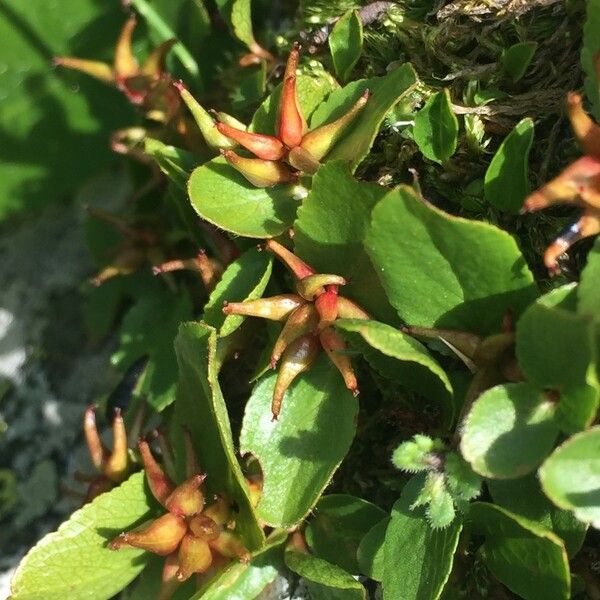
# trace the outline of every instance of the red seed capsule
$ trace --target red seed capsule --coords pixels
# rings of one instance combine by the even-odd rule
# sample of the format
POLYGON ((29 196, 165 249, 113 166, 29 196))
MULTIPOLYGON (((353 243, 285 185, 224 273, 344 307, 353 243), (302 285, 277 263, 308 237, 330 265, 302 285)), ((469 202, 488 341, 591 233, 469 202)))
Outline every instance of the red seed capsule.
POLYGON ((176 487, 166 500, 165 505, 168 511, 179 516, 186 517, 190 517, 195 515, 202 511, 205 501, 204 496, 199 487, 207 476, 204 474, 195 474, 176 487))
POLYGON ((228 137, 234 140, 261 159, 273 161, 278 160, 284 156, 285 148, 281 141, 273 136, 254 133, 249 132, 235 128, 223 122, 217 122, 216 126, 219 132, 228 137))
POLYGON ((208 543, 192 534, 187 533, 181 542, 178 555, 179 569, 176 576, 179 581, 186 581, 193 573, 203 573, 208 570, 212 562, 212 554, 208 543))
POLYGON ((297 78, 296 74, 299 58, 299 46, 295 45, 288 58, 284 76, 280 107, 279 120, 279 138, 284 144, 290 148, 300 145, 302 138, 306 132, 307 128, 306 122, 302 114, 297 95, 297 78))
POLYGON ((322 295, 325 291, 325 286, 332 285, 344 285, 347 283, 345 278, 339 275, 318 273, 319 274, 310 275, 297 282, 296 287, 299 294, 305 299, 309 301, 314 300, 317 295, 322 295))
POLYGON ((265 248, 275 254, 290 270, 294 274, 296 278, 300 280, 311 275, 315 274, 315 270, 289 250, 286 247, 272 239, 268 239, 265 244, 265 248))
POLYGON ((572 129, 577 140, 584 153, 590 155, 600 158, 600 128, 583 109, 581 96, 576 93, 572 92, 567 95, 567 109, 572 129))

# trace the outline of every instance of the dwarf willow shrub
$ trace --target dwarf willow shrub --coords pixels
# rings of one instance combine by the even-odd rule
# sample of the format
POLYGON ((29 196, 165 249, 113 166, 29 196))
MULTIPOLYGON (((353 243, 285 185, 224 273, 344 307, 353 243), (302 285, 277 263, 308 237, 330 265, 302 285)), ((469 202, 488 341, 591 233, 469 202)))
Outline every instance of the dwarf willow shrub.
MULTIPOLYGON (((100 267, 90 304, 90 321, 100 335, 117 328, 120 345, 113 359, 125 377, 104 403, 115 434, 110 451, 101 440, 93 407, 85 411, 84 430, 97 476, 90 478, 85 504, 25 556, 12 580, 12 600, 140 598, 255 598, 284 572, 302 577, 312 598, 363 598, 377 586, 385 599, 504 597, 550 600, 598 594, 598 573, 591 561, 600 523, 599 333, 600 313, 600 241, 588 247, 587 257, 561 275, 567 249, 600 231, 600 130, 576 93, 569 94, 567 112, 583 157, 575 150, 532 192, 531 155, 536 148, 535 115, 517 111, 509 127, 492 118, 532 76, 547 31, 530 40, 501 37, 494 74, 474 69, 461 99, 454 84, 446 87, 425 68, 437 32, 423 3, 381 3, 347 11, 315 33, 292 31, 265 50, 254 38, 248 1, 217 2, 221 22, 248 48, 245 55, 196 2, 188 5, 209 56, 211 43, 221 48, 219 77, 208 87, 202 53, 193 54, 157 9, 146 0, 132 0, 135 15, 124 23, 111 65, 85 57, 58 57, 55 62, 115 86, 142 114, 136 125, 112 134, 112 148, 136 161, 137 197, 120 215, 91 210, 88 234, 100 267), (395 32, 409 49, 415 22, 432 32, 411 66, 402 50, 381 70, 367 64, 379 36, 395 32), (526 244, 525 228, 552 239, 540 217, 525 215, 559 203, 574 204, 581 212, 538 259, 539 244, 526 244), (141 63, 131 44, 141 19, 157 42, 141 63), (148 429, 149 417, 161 424, 154 437, 148 429), (308 49, 290 42, 300 36, 308 49)), ((598 2, 589 2, 582 57, 592 114, 597 114, 598 2)), ((299 14, 319 13, 320 3, 303 2, 299 14)))

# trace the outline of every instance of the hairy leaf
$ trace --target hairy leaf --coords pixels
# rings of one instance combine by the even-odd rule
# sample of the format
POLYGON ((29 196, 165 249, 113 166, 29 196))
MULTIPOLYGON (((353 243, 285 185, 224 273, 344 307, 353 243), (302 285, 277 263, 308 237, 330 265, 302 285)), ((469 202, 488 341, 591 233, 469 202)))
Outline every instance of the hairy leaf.
POLYGON ((391 518, 387 516, 369 530, 366 535, 362 538, 357 550, 357 559, 361 573, 377 581, 382 582, 384 571, 384 548, 386 532, 391 518))
POLYGON ((526 600, 567 600, 570 596, 570 574, 567 556, 563 543, 555 534, 524 518, 520 517, 501 507, 483 502, 472 503, 468 519, 469 526, 474 532, 486 536, 483 548, 485 561, 492 573, 511 590, 526 600))
MULTIPOLYGON (((529 380, 541 388, 557 390, 561 395, 557 413, 557 421, 563 431, 572 432, 580 430, 590 425, 596 415, 600 400, 600 384, 596 368, 597 354, 596 330, 593 323, 586 315, 578 315, 562 306, 556 306, 563 301, 562 287, 545 295, 529 307, 517 324, 516 353, 521 368, 529 380)), ((572 288, 568 287, 563 291, 567 292, 572 288)))
POLYGON ((118 487, 101 495, 77 511, 53 533, 47 535, 33 547, 21 562, 12 579, 11 590, 13 600, 81 600, 103 600, 116 594, 128 584, 145 566, 148 555, 144 550, 127 548, 117 552, 107 549, 107 542, 125 530, 129 530, 150 516, 151 507, 150 498, 146 491, 143 473, 136 473, 118 487))
POLYGON ((276 375, 272 373, 262 378, 254 390, 246 406, 240 439, 240 449, 242 453, 250 452, 259 460, 264 477, 263 491, 257 510, 260 519, 272 526, 289 528, 294 526, 313 508, 332 475, 347 452, 354 436, 357 402, 346 388, 339 373, 322 353, 309 371, 297 379, 286 394, 278 421, 272 421, 271 404, 276 375), (336 436, 330 435, 334 429, 336 436))
POLYGON ((558 434, 558 428, 555 421, 556 404, 534 385, 527 383, 498 385, 483 393, 474 403, 463 424, 460 448, 463 455, 477 473, 487 477, 503 479, 517 478, 530 472, 538 466, 551 450, 558 434))
POLYGON ((461 522, 457 519, 444 529, 433 529, 427 521, 423 509, 411 509, 418 496, 422 483, 422 477, 415 477, 407 483, 400 498, 393 506, 391 517, 385 536, 383 581, 384 600, 400 598, 404 600, 435 600, 440 597, 452 569, 453 560, 462 526, 461 522))
POLYGON ((552 531, 563 540, 570 558, 574 556, 582 546, 587 529, 586 525, 576 519, 572 512, 555 507, 543 493, 536 473, 518 479, 508 480, 490 480, 486 483, 495 503, 517 515, 536 522, 541 526, 552 531))
POLYGON ((217 285, 212 292, 204 310, 203 320, 210 326, 217 328, 220 337, 224 337, 234 332, 243 323, 243 317, 238 315, 224 315, 222 310, 224 302, 239 302, 261 298, 270 278, 272 269, 272 256, 265 252, 259 252, 256 248, 251 248, 229 265, 217 285))
POLYGON ((356 556, 360 541, 368 531, 386 515, 385 511, 368 501, 346 494, 333 494, 321 497, 314 510, 314 514, 305 530, 306 539, 310 548, 317 556, 354 574, 359 573, 359 567, 356 556))
POLYGON ((188 192, 193 207, 202 218, 225 230, 242 236, 258 238, 274 237, 283 233, 293 223, 301 194, 295 198, 297 185, 283 184, 267 188, 257 188, 249 182, 222 157, 217 157, 194 170, 188 182, 188 192))
POLYGON ((212 493, 223 493, 238 505, 239 512, 236 523, 248 549, 253 550, 259 548, 264 542, 264 535, 257 521, 245 480, 236 456, 226 404, 219 385, 215 357, 217 336, 213 328, 200 323, 186 323, 181 326, 175 342, 175 347, 179 369, 179 382, 176 409, 179 423, 190 431, 202 468, 208 475, 206 484, 212 493))
POLYGON ((314 113, 310 121, 311 129, 340 117, 354 104, 367 88, 371 90, 372 94, 367 104, 349 128, 348 132, 339 140, 328 154, 325 160, 342 160, 348 162, 354 171, 369 152, 385 116, 392 107, 411 92, 417 81, 416 73, 410 64, 404 64, 382 77, 353 82, 342 89, 333 91, 314 113))
POLYGON ((311 598, 332 598, 332 600, 364 600, 366 596, 365 588, 348 573, 342 569, 318 557, 292 550, 287 550, 284 555, 286 566, 306 580, 311 594, 311 598), (322 591, 322 587, 327 588, 322 591))
POLYGON ((351 175, 347 166, 337 161, 323 166, 313 178, 311 191, 298 210, 298 216, 294 224, 294 238, 295 252, 320 272, 334 273, 344 276, 349 284, 340 289, 340 293, 356 301, 367 311, 384 320, 395 320, 395 312, 388 302, 380 282, 363 245, 363 240, 370 222, 371 211, 375 205, 386 193, 386 189, 380 186, 357 181, 351 175))
POLYGON ((484 334, 498 332, 503 317, 508 310, 517 316, 537 295, 532 276, 513 238, 505 232, 489 224, 451 216, 421 200, 410 187, 402 186, 387 194, 373 210, 371 226, 366 238, 365 245, 391 302, 403 320, 412 325, 454 328, 484 334))
POLYGON ((576 434, 556 449, 544 463, 539 472, 543 490, 548 497, 558 506, 564 509, 572 510, 578 519, 591 524, 595 528, 600 529, 600 427, 595 427, 586 431, 576 434))

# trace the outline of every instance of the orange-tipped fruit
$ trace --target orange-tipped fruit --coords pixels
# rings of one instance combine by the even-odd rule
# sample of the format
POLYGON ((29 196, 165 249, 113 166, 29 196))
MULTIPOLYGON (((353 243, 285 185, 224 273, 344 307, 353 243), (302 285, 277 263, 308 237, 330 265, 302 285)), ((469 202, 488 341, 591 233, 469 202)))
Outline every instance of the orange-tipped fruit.
POLYGON ((294 274, 296 278, 300 280, 311 275, 315 274, 315 270, 280 243, 272 239, 270 239, 265 242, 265 248, 275 254, 290 270, 294 274))
POLYGON ((291 313, 306 302, 300 296, 293 294, 284 294, 277 296, 242 302, 236 302, 226 303, 223 307, 223 313, 227 315, 233 314, 240 315, 258 317, 277 321, 281 321, 287 318, 291 313))
POLYGON ((117 550, 125 546, 129 546, 139 548, 163 556, 170 554, 176 550, 185 534, 187 529, 187 526, 184 519, 171 513, 167 513, 149 524, 135 531, 123 533, 109 543, 109 548, 113 550, 117 550))
POLYGON ((128 441, 124 421, 120 409, 116 408, 113 421, 113 449, 105 463, 103 471, 105 476, 112 481, 116 483, 120 483, 126 478, 129 468, 128 441))
POLYGON ((275 367, 281 356, 290 343, 300 337, 309 333, 313 333, 317 326, 319 319, 318 314, 313 304, 308 303, 299 307, 291 313, 273 347, 270 364, 271 368, 275 367))
POLYGON ((289 55, 284 76, 279 115, 279 139, 289 148, 299 146, 307 129, 306 122, 302 114, 297 95, 297 79, 296 72, 299 60, 299 46, 295 45, 289 55))
POLYGON ((285 153, 285 148, 281 141, 273 136, 254 133, 249 132, 235 128, 223 122, 217 122, 216 127, 220 133, 232 139, 261 159, 272 161, 280 160, 285 153))
POLYGON ((191 477, 175 488, 169 497, 165 500, 165 506, 169 512, 182 517, 190 517, 196 515, 203 509, 205 500, 203 494, 199 488, 206 477, 206 474, 196 474, 191 477))
POLYGON ((306 134, 301 141, 300 147, 316 160, 319 161, 326 156, 340 138, 347 130, 350 125, 366 105, 370 95, 369 90, 366 90, 348 112, 336 120, 328 124, 323 125, 306 134))
POLYGON ((352 366, 350 357, 343 353, 347 351, 347 347, 341 336, 331 327, 327 327, 320 332, 319 337, 322 346, 330 359, 342 375, 346 386, 352 393, 355 397, 359 393, 357 380, 352 366))
POLYGON ((257 158, 249 158, 243 157, 230 150, 221 150, 221 154, 228 162, 233 167, 245 177, 250 183, 256 187, 262 188, 271 187, 278 184, 289 183, 295 179, 293 173, 282 163, 277 161, 265 160, 257 158))
POLYGON ((332 285, 345 285, 347 282, 345 278, 339 275, 318 273, 319 274, 310 275, 302 279, 296 283, 296 289, 301 296, 308 301, 314 300, 316 296, 323 294, 325 291, 325 286, 332 285))
POLYGON ((192 534, 188 533, 182 539, 178 555, 179 569, 176 576, 179 581, 186 581, 193 573, 203 573, 208 570, 212 562, 212 554, 208 543, 192 534))
POLYGON ((319 351, 319 343, 316 337, 310 333, 293 341, 286 349, 281 358, 281 363, 273 392, 272 405, 273 420, 277 419, 280 412, 283 399, 287 390, 296 377, 310 368, 317 356, 319 351))
POLYGON ((151 491, 155 498, 164 506, 167 499, 175 489, 175 486, 171 479, 166 475, 162 468, 155 459, 146 440, 139 440, 138 445, 139 451, 141 456, 147 481, 151 491))

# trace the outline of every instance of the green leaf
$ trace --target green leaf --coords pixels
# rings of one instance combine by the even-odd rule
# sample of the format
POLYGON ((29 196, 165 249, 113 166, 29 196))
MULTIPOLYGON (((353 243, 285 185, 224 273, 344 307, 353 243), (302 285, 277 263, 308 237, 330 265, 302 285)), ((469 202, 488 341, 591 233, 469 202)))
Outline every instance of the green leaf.
POLYGON ((413 135, 419 149, 426 158, 441 163, 447 161, 456 151, 458 139, 458 121, 452 109, 449 91, 445 89, 432 95, 421 110, 417 113, 414 120, 413 135))
POLYGON ((136 473, 118 487, 100 496, 76 512, 54 532, 47 535, 31 549, 21 562, 14 575, 11 584, 11 600, 80 600, 102 600, 112 597, 127 585, 146 565, 147 552, 139 549, 128 548, 115 552, 107 548, 107 542, 125 530, 129 530, 149 516, 150 508, 150 499, 145 489, 143 473, 136 473))
POLYGON ((216 4, 219 11, 224 19, 232 29, 236 37, 250 48, 255 42, 252 26, 251 11, 251 0, 216 0, 216 4))
POLYGON ((206 323, 217 329, 220 337, 224 337, 234 332, 243 323, 243 317, 238 315, 225 316, 222 310, 224 301, 235 302, 257 299, 261 297, 269 281, 272 270, 272 256, 268 253, 259 251, 255 248, 251 248, 229 265, 217 285, 212 292, 205 307, 203 319, 206 323))
POLYGON ((120 345, 118 351, 113 355, 112 360, 122 372, 126 371, 133 362, 142 356, 148 355, 149 359, 140 393, 147 395, 148 401, 157 411, 161 411, 174 400, 177 377, 177 365, 173 348, 173 343, 180 323, 190 318, 192 310, 190 298, 186 292, 176 296, 161 286, 149 286, 149 293, 139 299, 129 310, 124 317, 119 331, 120 345))
POLYGON ((385 511, 368 501, 347 494, 332 494, 321 498, 314 509, 314 514, 305 530, 306 539, 310 548, 317 556, 354 574, 359 573, 359 567, 356 556, 359 543, 369 530, 386 515, 385 511))
POLYGON ((453 560, 462 526, 458 518, 445 529, 434 529, 429 525, 422 509, 411 510, 422 485, 422 477, 415 477, 406 484, 399 499, 394 505, 385 537, 383 582, 384 600, 394 600, 398 598, 405 600, 435 600, 440 597, 452 569, 453 560))
POLYGON ((276 373, 265 376, 254 389, 246 406, 240 439, 240 452, 251 453, 259 460, 264 477, 263 491, 257 510, 260 519, 270 526, 290 528, 298 524, 314 506, 331 477, 350 447, 355 431, 358 402, 345 387, 341 376, 323 353, 308 372, 299 377, 286 394, 278 421, 272 421, 271 402, 276 373), (336 432, 335 436, 330 435, 332 430, 336 432))
MULTIPOLYGON (((591 424, 597 412, 600 400, 600 385, 596 368, 597 355, 595 326, 586 315, 578 315, 555 304, 563 300, 562 287, 547 294, 530 306, 517 323, 516 336, 516 354, 519 364, 529 381, 541 388, 557 390, 561 394, 557 414, 557 422, 563 431, 574 432, 583 429, 591 424)), ((570 287, 563 290, 570 292, 570 287)))
POLYGON ((513 238, 505 232, 489 224, 451 216, 423 201, 406 185, 387 193, 373 210, 371 227, 366 238, 365 245, 391 302, 403 320, 412 325, 454 328, 482 334, 497 332, 507 310, 517 315, 537 296, 533 278, 513 238))
POLYGON ((485 542, 483 546, 484 560, 493 574, 512 591, 526 600, 567 600, 570 596, 570 576, 568 560, 562 541, 553 533, 526 519, 518 516, 501 507, 483 502, 475 502, 471 507, 468 518, 469 526, 474 532, 485 536, 485 542))
POLYGON ((534 385, 527 383, 498 385, 488 390, 478 397, 467 416, 462 428, 462 434, 460 447, 462 454, 476 472, 486 477, 505 479, 513 479, 529 473, 539 465, 551 450, 558 434, 558 428, 555 421, 556 404, 534 385))
POLYGON ((436 403, 440 404, 448 423, 453 418, 452 386, 444 370, 431 356, 423 345, 412 337, 389 325, 375 321, 353 320, 339 319, 335 324, 337 328, 348 334, 348 340, 362 352, 375 369, 385 376, 390 376, 407 388, 424 395, 436 403))
POLYGON ((577 313, 592 317, 597 323, 600 322, 600 302, 598 301, 600 297, 600 237, 598 237, 592 249, 589 253, 587 259, 587 263, 581 274, 580 282, 577 291, 578 304, 577 305, 577 313))
POLYGON ((564 509, 572 510, 578 519, 591 524, 595 528, 600 529, 600 427, 595 427, 571 437, 551 454, 539 470, 540 479, 544 493, 558 506, 564 509))
POLYGON ((186 191, 187 187, 187 182, 193 169, 198 165, 198 159, 190 152, 173 146, 167 145, 158 140, 150 138, 146 138, 144 144, 144 152, 154 158, 162 171, 179 189, 186 191))
POLYGON ((587 526, 576 519, 572 512, 555 507, 543 493, 536 474, 532 474, 513 480, 488 480, 487 486, 495 503, 517 515, 536 522, 541 526, 552 531, 563 540, 570 558, 574 556, 582 546, 587 530, 587 526))
POLYGON ((279 235, 289 228, 294 220, 300 197, 304 194, 299 186, 288 184, 276 185, 270 188, 257 188, 250 183, 222 157, 218 157, 194 170, 188 182, 188 192, 193 207, 202 218, 223 229, 242 236, 257 238, 274 237, 279 235))
POLYGON ((313 178, 311 190, 300 206, 294 226, 294 240, 295 252, 319 272, 340 274, 350 282, 341 289, 340 293, 352 299, 382 320, 394 320, 396 316, 386 297, 380 282, 362 243, 370 222, 371 211, 375 205, 385 194, 387 190, 381 186, 357 181, 351 175, 347 166, 339 162, 332 162, 323 166, 313 178))
POLYGON ((348 10, 337 22, 334 26, 329 36, 329 45, 334 66, 337 75, 342 81, 346 81, 349 77, 362 52, 363 38, 363 29, 362 22, 356 10, 348 10))
POLYGON ((381 582, 384 574, 384 547, 386 532, 391 518, 387 516, 369 530, 362 539, 357 550, 357 558, 360 570, 365 575, 376 581, 381 582))
MULTIPOLYGON (((339 85, 330 74, 325 71, 322 65, 318 64, 309 70, 305 69, 297 77, 297 91, 298 99, 303 116, 308 121, 315 111, 330 94, 334 90, 338 89, 339 85)), ((282 85, 280 83, 263 102, 254 114, 248 130, 271 135, 276 134, 276 125, 280 104, 282 85)))
POLYGON ((287 532, 275 532, 268 540, 264 548, 252 554, 252 557, 248 563, 232 562, 205 587, 192 596, 190 600, 232 600, 237 599, 244 600, 258 597, 264 589, 280 577, 280 573, 283 568, 283 544, 287 538, 287 532))
POLYGON ((589 0, 586 4, 586 19, 583 29, 583 42, 581 54, 581 65, 586 76, 584 81, 586 94, 593 107, 593 114, 597 121, 600 121, 600 100, 599 87, 600 83, 597 77, 593 62, 593 58, 596 52, 600 51, 600 0, 589 0))
POLYGON ((485 174, 484 193, 486 201, 500 210, 514 214, 519 212, 529 192, 529 181, 528 177, 529 163, 529 155, 534 135, 534 125, 532 119, 526 118, 519 122, 507 137, 503 141, 490 163, 485 174))
POLYGON ((59 7, 42 0, 5 0, 0 5, 0 34, 2 41, 2 64, 0 86, 2 90, 2 110, 0 116, 0 219, 19 210, 46 206, 49 201, 60 201, 72 193, 84 182, 114 162, 114 156, 107 143, 107 132, 124 127, 133 119, 133 112, 118 91, 85 75, 52 66, 52 57, 56 55, 74 55, 87 58, 112 58, 112 49, 125 17, 117 3, 109 5, 92 0, 64 0, 59 7))
POLYGON ((537 42, 521 42, 513 45, 503 51, 501 58, 502 65, 505 71, 515 83, 523 77, 532 60, 538 45, 537 42))
POLYGON ((285 563, 288 568, 306 580, 311 594, 311 598, 320 597, 329 598, 333 600, 365 600, 366 594, 364 587, 348 573, 342 569, 318 557, 292 550, 287 550, 284 554, 285 563), (331 589, 322 590, 321 586, 331 589), (312 584, 314 584, 315 595, 312 584))
POLYGON ((333 91, 314 113, 310 121, 310 128, 312 129, 338 118, 349 110, 368 87, 372 93, 367 104, 350 126, 347 133, 337 142, 327 156, 326 160, 342 160, 348 162, 353 172, 369 152, 385 116, 394 105, 412 92, 417 81, 417 75, 410 64, 404 64, 382 77, 353 82, 341 89, 333 91))
POLYGON ((215 329, 200 323, 186 323, 181 326, 175 342, 175 347, 179 369, 179 382, 176 409, 179 422, 190 431, 202 468, 208 475, 206 484, 212 493, 224 493, 239 506, 239 512, 236 524, 249 550, 255 550, 264 544, 264 535, 257 521, 244 477, 236 457, 227 408, 219 385, 215 357, 217 336, 215 329))

